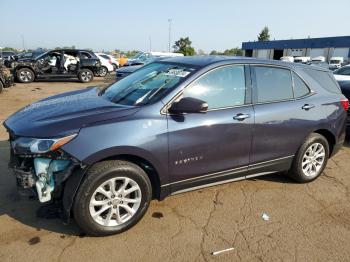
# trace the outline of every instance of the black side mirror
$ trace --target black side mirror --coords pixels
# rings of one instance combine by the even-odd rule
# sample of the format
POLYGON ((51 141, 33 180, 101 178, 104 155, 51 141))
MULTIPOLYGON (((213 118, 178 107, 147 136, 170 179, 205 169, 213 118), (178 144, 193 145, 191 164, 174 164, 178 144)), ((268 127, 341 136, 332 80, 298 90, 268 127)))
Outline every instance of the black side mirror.
POLYGON ((168 110, 169 112, 174 114, 185 113, 205 113, 208 109, 208 105, 206 102, 199 99, 188 97, 184 97, 186 98, 183 98, 179 101, 172 104, 170 108, 168 110))

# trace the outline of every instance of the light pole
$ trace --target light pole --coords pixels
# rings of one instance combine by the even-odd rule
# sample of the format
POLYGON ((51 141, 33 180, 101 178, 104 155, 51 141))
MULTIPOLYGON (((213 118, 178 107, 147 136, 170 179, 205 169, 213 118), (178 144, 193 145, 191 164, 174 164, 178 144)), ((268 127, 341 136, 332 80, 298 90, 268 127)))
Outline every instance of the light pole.
POLYGON ((172 19, 170 18, 168 19, 169 27, 169 43, 168 50, 170 53, 171 47, 171 31, 172 19))

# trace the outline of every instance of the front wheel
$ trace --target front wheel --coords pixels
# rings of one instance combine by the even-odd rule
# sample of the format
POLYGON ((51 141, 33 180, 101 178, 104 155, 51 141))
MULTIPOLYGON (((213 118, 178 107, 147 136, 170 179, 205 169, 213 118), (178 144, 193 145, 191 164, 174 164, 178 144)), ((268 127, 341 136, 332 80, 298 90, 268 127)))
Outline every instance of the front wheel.
POLYGON ((78 73, 78 77, 81 82, 86 83, 90 82, 92 81, 94 76, 93 77, 93 72, 91 70, 87 69, 83 69, 78 73))
POLYGON ((78 225, 88 234, 94 236, 102 236, 120 233, 134 226, 143 216, 147 210, 152 197, 152 189, 150 181, 146 173, 138 166, 132 163, 125 161, 106 161, 95 164, 88 172, 87 176, 80 187, 76 196, 73 208, 74 217, 78 225))
POLYGON ((299 182, 303 183, 310 182, 320 176, 324 169, 327 163, 329 156, 329 145, 327 139, 323 136, 316 133, 312 133, 305 141, 298 151, 293 162, 292 167, 288 174, 293 179, 299 182))
POLYGON ((21 68, 23 69, 19 69, 16 74, 17 80, 22 83, 29 83, 33 82, 35 77, 34 73, 31 69, 27 68, 21 68))

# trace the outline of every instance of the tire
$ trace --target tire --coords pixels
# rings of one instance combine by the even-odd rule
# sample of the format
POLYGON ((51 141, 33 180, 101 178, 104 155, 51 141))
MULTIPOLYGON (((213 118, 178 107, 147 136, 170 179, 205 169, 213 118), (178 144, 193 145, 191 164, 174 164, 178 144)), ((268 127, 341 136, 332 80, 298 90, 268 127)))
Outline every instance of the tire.
POLYGON ((307 137, 305 141, 299 149, 293 161, 292 166, 288 173, 291 178, 298 182, 303 183, 311 182, 321 175, 327 163, 329 156, 329 145, 327 139, 323 136, 317 133, 313 133, 307 137), (314 149, 315 155, 313 152, 314 149))
POLYGON ((118 69, 118 65, 113 63, 112 65, 113 67, 113 71, 116 71, 118 69))
POLYGON ((33 71, 31 69, 27 68, 21 68, 16 72, 16 76, 17 80, 21 83, 30 83, 34 81, 35 79, 35 75, 33 71))
POLYGON ((87 83, 92 81, 94 77, 93 72, 91 70, 87 69, 83 69, 79 71, 78 76, 79 80, 84 83, 87 83))
POLYGON ((2 82, 0 80, 0 93, 4 92, 3 91, 4 86, 2 82))
POLYGON ((108 69, 104 66, 103 65, 100 69, 99 77, 100 76, 101 77, 105 77, 108 73, 108 69))
POLYGON ((152 197, 152 187, 149 179, 146 173, 137 165, 126 161, 113 160, 111 161, 105 161, 95 164, 88 172, 77 193, 73 206, 73 212, 75 220, 79 227, 87 234, 93 236, 105 236, 120 233, 132 227, 143 217, 147 210, 152 197), (116 192, 112 192, 110 185, 111 181, 115 181, 114 183, 116 192), (127 185, 125 191, 134 190, 131 194, 123 191, 122 186, 127 185), (127 204, 132 211, 131 214, 124 208, 127 204), (136 201, 134 203, 129 202, 125 199, 136 201))

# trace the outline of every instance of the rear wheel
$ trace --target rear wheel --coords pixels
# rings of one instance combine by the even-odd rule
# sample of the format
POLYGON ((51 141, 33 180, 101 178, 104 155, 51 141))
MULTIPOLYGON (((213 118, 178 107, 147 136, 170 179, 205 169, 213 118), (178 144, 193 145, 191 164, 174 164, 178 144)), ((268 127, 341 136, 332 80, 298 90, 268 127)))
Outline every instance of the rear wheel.
POLYGON ((87 233, 94 236, 102 236, 120 233, 135 225, 143 216, 147 210, 152 196, 152 189, 150 181, 146 173, 138 166, 132 163, 125 161, 106 161, 95 164, 89 171, 86 178, 83 182, 77 193, 73 208, 74 217, 78 225, 87 233))
POLYGON ((78 73, 78 77, 81 82, 86 83, 91 82, 93 79, 94 78, 93 73, 91 70, 87 69, 83 69, 78 73))
POLYGON ((103 65, 100 69, 100 73, 99 76, 101 77, 105 77, 108 73, 108 69, 104 66, 103 65))
POLYGON ((291 170, 289 172, 289 176, 293 179, 299 182, 303 183, 310 182, 320 176, 324 169, 327 163, 329 156, 329 145, 327 139, 321 135, 316 133, 313 133, 306 139, 304 143, 300 148, 293 162, 291 170))
POLYGON ((116 71, 118 69, 118 65, 114 63, 112 64, 113 68, 113 71, 116 71))
POLYGON ((35 77, 34 73, 31 69, 27 68, 21 68, 23 69, 19 69, 16 74, 17 80, 22 83, 29 83, 33 82, 35 77))

